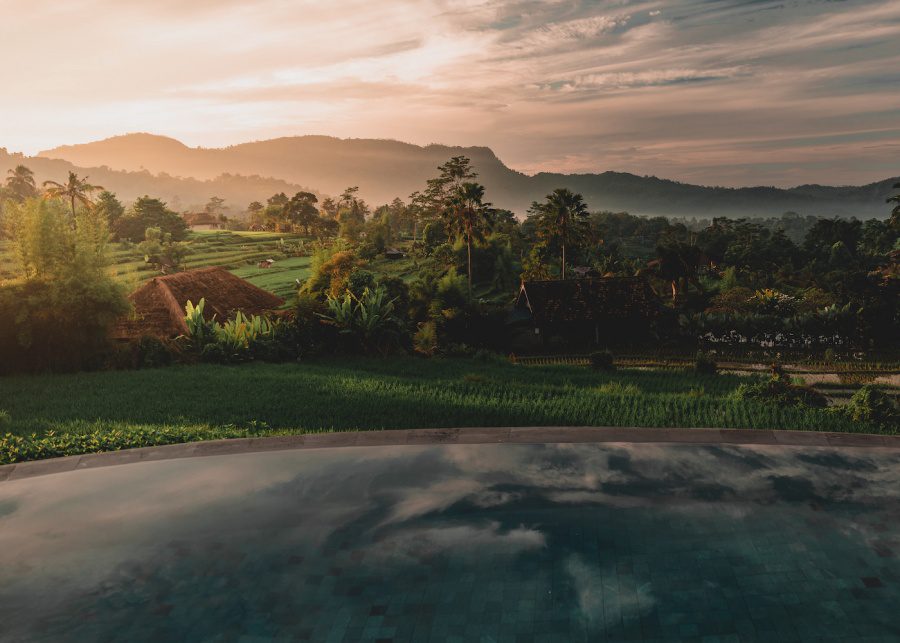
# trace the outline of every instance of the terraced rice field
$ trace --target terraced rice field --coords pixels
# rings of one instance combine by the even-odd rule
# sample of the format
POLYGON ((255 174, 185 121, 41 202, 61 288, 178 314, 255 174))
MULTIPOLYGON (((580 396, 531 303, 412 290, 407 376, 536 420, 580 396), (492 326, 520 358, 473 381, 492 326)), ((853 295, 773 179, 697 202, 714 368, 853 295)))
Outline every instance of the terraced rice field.
MULTIPOLYGON (((300 236, 286 233, 217 231, 192 233, 187 241, 190 251, 185 259, 184 267, 188 269, 222 265, 237 275, 264 289, 284 298, 290 297, 296 288, 296 280, 304 281, 309 275, 310 257, 289 257, 279 248, 281 240, 292 245, 304 241, 300 236), (261 269, 256 266, 262 259, 274 259, 276 263, 270 269, 261 269)), ((151 265, 147 264, 135 244, 125 243, 113 243, 110 250, 111 272, 131 289, 135 288, 145 281, 159 274, 151 265)), ((18 264, 13 245, 9 242, 0 242, 0 280, 18 277, 18 264)))

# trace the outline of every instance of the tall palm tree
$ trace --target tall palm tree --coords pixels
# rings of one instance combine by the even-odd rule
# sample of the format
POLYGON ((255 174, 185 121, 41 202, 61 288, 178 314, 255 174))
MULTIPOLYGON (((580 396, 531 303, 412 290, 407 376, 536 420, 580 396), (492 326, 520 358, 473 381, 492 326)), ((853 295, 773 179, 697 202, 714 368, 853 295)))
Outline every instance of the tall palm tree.
POLYGON ((702 267, 710 264, 710 259, 696 246, 678 241, 667 241, 656 247, 657 258, 647 263, 649 270, 654 273, 657 277, 670 285, 673 304, 677 304, 679 294, 687 291, 689 284, 694 285, 697 290, 702 292, 703 288, 699 278, 699 273, 702 267))
POLYGON ((46 198, 67 198, 70 202, 71 208, 72 224, 74 225, 76 214, 76 202, 88 207, 92 205, 89 195, 95 191, 104 189, 102 186, 92 185, 87 182, 88 177, 79 178, 77 174, 70 170, 66 183, 62 184, 55 181, 45 181, 43 184, 46 198))
POLYGON ((547 195, 543 203, 534 202, 531 207, 531 211, 538 216, 538 221, 545 234, 558 239, 561 246, 561 279, 566 280, 566 247, 568 243, 573 242, 583 235, 587 224, 588 208, 580 194, 576 194, 566 188, 560 188, 547 195))
POLYGON ((461 184, 448 195, 445 201, 443 213, 448 229, 458 235, 464 235, 467 243, 467 272, 469 295, 472 291, 472 240, 483 240, 484 232, 490 228, 493 209, 490 203, 484 202, 484 186, 471 182, 466 182, 461 184))
MULTIPOLYGON (((885 201, 888 203, 894 203, 896 204, 892 211, 891 217, 889 219, 889 224, 893 227, 900 228, 900 193, 891 196, 885 201)), ((900 183, 896 183, 893 187, 893 189, 900 190, 900 183)))
POLYGON ((32 169, 20 164, 13 169, 7 171, 8 176, 6 180, 7 187, 12 193, 16 199, 21 201, 29 197, 37 196, 37 190, 32 169))

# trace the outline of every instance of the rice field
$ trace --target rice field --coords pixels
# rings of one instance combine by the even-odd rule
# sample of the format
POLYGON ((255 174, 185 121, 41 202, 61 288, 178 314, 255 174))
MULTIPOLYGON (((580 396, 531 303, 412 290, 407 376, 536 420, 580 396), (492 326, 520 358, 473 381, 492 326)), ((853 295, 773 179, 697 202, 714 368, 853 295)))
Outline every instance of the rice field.
MULTIPOLYGON (((279 251, 279 241, 294 242, 301 240, 301 236, 285 233, 212 231, 191 233, 187 241, 190 251, 183 262, 186 269, 221 266, 262 288, 284 298, 290 297, 296 289, 296 279, 305 280, 309 275, 310 257, 287 257, 279 251), (258 269, 257 264, 261 260, 271 258, 277 262, 270 269, 258 269)), ((145 262, 136 245, 125 243, 112 243, 110 249, 110 271, 130 289, 136 288, 145 281, 159 274, 153 267, 145 262)), ((18 276, 18 263, 12 242, 0 242, 0 281, 18 276)))
POLYGON ((854 432, 878 430, 828 411, 733 400, 729 394, 747 378, 735 375, 699 376, 688 372, 626 370, 602 374, 580 366, 520 366, 497 360, 397 358, 383 360, 350 358, 292 364, 197 365, 135 371, 0 378, 0 409, 9 414, 0 430, 20 435, 95 431, 99 429, 131 430, 187 426, 195 430, 250 427, 267 432, 294 432, 429 427, 496 426, 587 426, 708 427, 822 430, 854 432))

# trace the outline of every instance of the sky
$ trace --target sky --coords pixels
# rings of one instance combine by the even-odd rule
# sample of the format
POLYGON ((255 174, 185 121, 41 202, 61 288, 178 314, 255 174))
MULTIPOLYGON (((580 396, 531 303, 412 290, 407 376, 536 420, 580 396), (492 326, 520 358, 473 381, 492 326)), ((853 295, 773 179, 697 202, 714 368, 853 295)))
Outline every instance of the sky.
POLYGON ((507 165, 527 173, 624 171, 710 185, 862 184, 900 174, 900 1, 896 0, 357 0, 30 0, 0 0, 0 147, 25 153, 137 131, 171 136, 193 146, 214 147, 281 136, 312 134, 491 147, 507 165))

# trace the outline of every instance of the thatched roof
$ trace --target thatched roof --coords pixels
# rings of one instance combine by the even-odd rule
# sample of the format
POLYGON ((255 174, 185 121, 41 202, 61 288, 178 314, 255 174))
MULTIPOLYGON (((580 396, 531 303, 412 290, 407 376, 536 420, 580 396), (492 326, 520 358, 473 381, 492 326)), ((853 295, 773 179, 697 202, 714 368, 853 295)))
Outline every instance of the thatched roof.
POLYGON ((640 277, 610 277, 606 278, 522 282, 515 308, 528 310, 536 323, 580 322, 655 318, 658 312, 658 302, 646 281, 640 277))
POLYGON ((284 303, 282 299, 242 279, 219 267, 209 267, 153 278, 129 296, 134 308, 134 315, 121 321, 113 330, 113 336, 122 339, 135 338, 148 335, 164 338, 169 338, 187 333, 184 317, 185 304, 190 301, 196 304, 205 297, 204 317, 211 319, 214 314, 217 320, 223 321, 233 316, 238 310, 248 315, 261 314, 279 307, 284 303))

